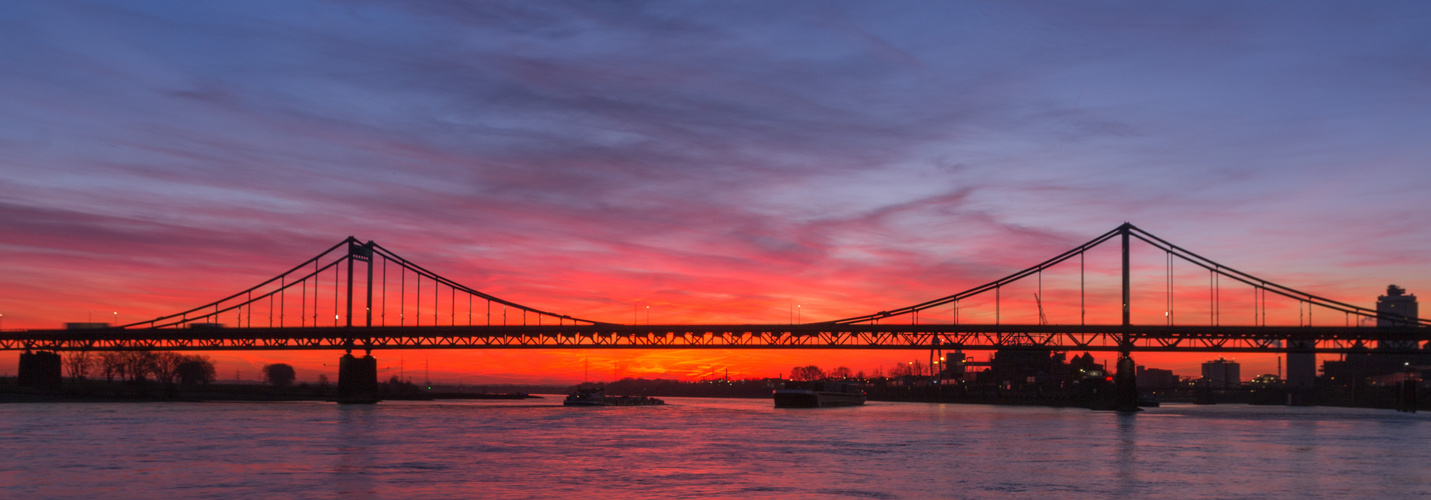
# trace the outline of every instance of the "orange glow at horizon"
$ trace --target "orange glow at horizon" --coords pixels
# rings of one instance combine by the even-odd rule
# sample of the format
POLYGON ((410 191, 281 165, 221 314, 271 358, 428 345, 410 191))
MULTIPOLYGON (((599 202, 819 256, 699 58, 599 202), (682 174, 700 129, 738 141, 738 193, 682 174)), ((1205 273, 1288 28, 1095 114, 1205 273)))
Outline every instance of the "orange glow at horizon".
MULTIPOLYGON (((805 321, 827 321, 926 300, 955 290, 934 291, 928 283, 898 275, 875 287, 832 287, 815 284, 842 280, 861 281, 840 273, 812 278, 771 279, 759 272, 730 266, 717 272, 698 268, 687 275, 668 273, 655 280, 648 275, 601 274, 595 266, 580 271, 569 267, 551 275, 535 275, 530 268, 514 273, 530 283, 514 283, 490 273, 484 290, 510 300, 600 321, 669 324, 790 323, 797 317, 805 321), (603 291, 657 289, 641 294, 603 291), (767 289, 753 293, 756 283, 767 289)), ((753 350, 647 350, 593 351, 557 350, 377 351, 383 378, 403 372, 410 378, 425 362, 435 381, 462 383, 564 383, 632 377, 688 380, 775 377, 797 366, 845 367, 869 374, 898 362, 927 359, 927 351, 753 350)), ((1116 324, 1121 321, 1118 258, 1113 244, 1090 250, 1081 273, 1078 260, 1068 261, 1040 274, 944 308, 921 312, 920 323, 1037 324, 1041 312, 1050 324, 1116 324)), ((103 289, 86 290, 87 306, 71 295, 68 304, 50 301, 57 290, 36 290, 25 314, 5 313, 5 328, 51 328, 59 326, 38 317, 78 321, 127 322, 174 312, 205 298, 227 295, 229 284, 250 282, 275 258, 236 269, 210 269, 205 280, 192 273, 170 274, 136 265, 120 269, 106 279, 108 286, 135 291, 122 297, 123 304, 95 305, 94 298, 109 293, 103 289), (167 278, 132 282, 128 275, 167 278)), ((1266 310, 1254 318, 1251 291, 1229 285, 1215 291, 1197 270, 1175 268, 1171 312, 1165 290, 1165 267, 1134 251, 1133 323, 1162 325, 1170 315, 1181 325, 1248 324, 1265 319, 1268 324, 1306 324, 1308 315, 1295 300, 1268 298, 1266 310), (1211 316, 1213 298, 1220 315, 1211 316)), ((217 361, 220 379, 255 378, 264 363, 286 362, 298 367, 300 378, 335 377, 338 352, 257 352, 205 353, 217 361)), ((469 311, 445 298, 436 310, 429 301, 394 321, 381 298, 374 305, 374 323, 482 324, 489 320, 484 309, 469 311)), ((1149 367, 1171 369, 1180 375, 1198 377, 1200 363, 1219 356, 1206 353, 1159 354, 1136 353, 1135 362, 1149 367)), ((1238 354, 1247 376, 1276 372, 1276 355, 1238 354)), ((939 281, 960 283, 959 290, 999 277, 994 275, 939 281)), ((273 312, 294 325, 299 307, 273 312)), ((333 310, 304 312, 327 324, 333 310)), ((1340 324, 1341 317, 1312 317, 1316 324, 1340 324)), ((1095 358, 1112 366, 1113 354, 1094 352, 1095 358)), ((14 371, 15 359, 0 359, 0 369, 14 371)), ((251 319, 258 327, 267 325, 266 311, 251 319)), ((986 359, 992 351, 966 351, 974 359, 986 359)), ((910 323, 912 315, 889 320, 910 323)), ((444 262, 461 266, 467 259, 444 262)), ((514 313, 506 320, 520 325, 514 313)), ((341 314, 331 321, 342 324, 341 314)))
MULTIPOLYGON (((1421 4, 1358 11, 1357 22, 1341 22, 1341 8, 1288 17, 1261 6, 1144 12, 1118 7, 1066 12, 997 3, 886 10, 861 2, 709 9, 645 3, 499 4, 460 9, 402 3, 356 8, 331 2, 276 8, 237 2, 111 2, 105 8, 44 1, 0 3, 7 45, 0 124, 0 329, 57 329, 69 322, 134 323, 191 309, 264 282, 349 238, 375 242, 432 272, 485 294, 559 315, 618 324, 776 324, 824 322, 910 306, 978 287, 1067 252, 1127 222, 1224 266, 1332 300, 1370 308, 1390 283, 1431 294, 1431 233, 1424 221, 1431 174, 1426 126, 1425 16, 1421 4)), ((378 351, 383 369, 411 373, 414 359, 427 360, 434 378, 471 383, 580 380, 629 375, 693 380, 718 376, 772 376, 809 364, 868 372, 928 355, 921 351, 750 350, 608 351, 378 351)), ((1140 325, 1357 325, 1357 320, 1273 295, 1263 302, 1248 285, 1210 279, 1207 271, 1133 240, 1131 322, 1140 325)), ((1121 324, 1121 241, 1117 237, 1058 266, 953 305, 921 311, 920 323, 1121 324)), ((520 323, 522 318, 443 297, 387 295, 417 286, 389 268, 375 273, 386 292, 370 311, 377 325, 520 323)), ((340 324, 358 313, 292 290, 272 305, 218 318, 223 327, 340 324)), ((253 378, 264 363, 290 362, 307 381, 328 372, 339 351, 212 352, 222 379, 253 378)), ((1193 377, 1215 353, 1137 354, 1135 362, 1193 377)), ((1274 356, 1238 354, 1245 375, 1276 372, 1274 356)), ((0 353, 0 372, 14 373, 18 355, 0 353)), ((315 288, 329 294, 338 285, 325 273, 315 288)))

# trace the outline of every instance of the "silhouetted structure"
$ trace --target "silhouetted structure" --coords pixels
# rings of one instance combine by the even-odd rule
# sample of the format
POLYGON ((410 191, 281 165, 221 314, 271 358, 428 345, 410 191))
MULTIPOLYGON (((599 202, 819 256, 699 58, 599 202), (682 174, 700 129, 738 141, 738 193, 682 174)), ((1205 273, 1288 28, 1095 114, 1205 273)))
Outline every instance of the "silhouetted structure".
POLYGON ((34 352, 25 352, 20 355, 19 371, 16 384, 22 387, 52 389, 60 387, 62 377, 62 357, 56 353, 47 351, 38 351, 34 352))
POLYGON ((365 404, 376 403, 379 398, 379 394, 376 359, 369 355, 359 358, 354 357, 350 352, 341 357, 339 363, 338 402, 348 404, 365 404))
POLYGON ((1417 326, 1415 319, 1419 317, 1417 300, 1415 294, 1407 295, 1405 289, 1393 284, 1388 286, 1386 295, 1379 296, 1377 302, 1377 327, 1400 327, 1417 326))
MULTIPOLYGON (((1003 361, 988 374, 1007 388, 1019 384, 1041 388, 1073 378, 1071 372, 1060 377, 1055 352, 1097 351, 1117 353, 1114 373, 1103 380, 1079 379, 1082 388, 1109 382, 1116 409, 1133 410, 1138 397, 1134 351, 1179 352, 1252 352, 1288 354, 1289 371, 1304 375, 1308 352, 1362 354, 1373 343, 1395 355, 1410 354, 1396 349, 1431 339, 1431 321, 1406 316, 1415 300, 1396 287, 1388 292, 1385 312, 1347 304, 1283 286, 1212 261, 1127 223, 1035 265, 973 288, 913 305, 830 321, 793 325, 623 325, 593 321, 533 308, 475 290, 405 259, 375 243, 348 238, 283 273, 221 299, 180 312, 126 325, 87 325, 69 330, 0 331, 0 350, 49 351, 344 350, 463 348, 467 349, 901 349, 930 351, 931 367, 942 350, 994 350, 1003 361), (1048 321, 1041 312, 1038 324, 1008 324, 1002 320, 1002 288, 1018 282, 1031 285, 1047 270, 1077 268, 1079 311, 1086 311, 1083 261, 1089 250, 1115 240, 1121 243, 1121 322, 1087 325, 1085 315, 1048 321), (1130 280, 1130 244, 1135 238, 1166 258, 1166 298, 1158 319, 1135 325, 1130 280), (1178 323, 1173 279, 1175 263, 1208 271, 1208 317, 1178 323), (1346 320, 1345 325, 1266 325, 1267 295, 1287 298, 1346 320), (1242 318, 1223 326, 1220 304, 1224 284, 1254 291, 1254 320, 1250 325, 1242 318), (973 324, 959 322, 959 302, 976 298, 982 307, 992 299, 992 322, 973 324), (1357 328, 1352 319, 1391 319, 1391 327, 1357 328), (951 323, 926 320, 952 313, 951 323)), ((369 354, 359 359, 347 354, 340 364, 340 384, 346 401, 374 400, 375 362, 369 354)), ((970 364, 946 360, 923 381, 912 380, 903 387, 943 385, 943 375, 962 383, 953 368, 970 364)))
POLYGON ((957 381, 964 379, 968 371, 968 360, 965 353, 960 351, 944 354, 944 359, 940 367, 940 380, 957 381))
POLYGON ((1240 370, 1240 363, 1220 358, 1219 359, 1202 363, 1202 377, 1208 387, 1216 389, 1224 389, 1237 387, 1241 385, 1240 370))
POLYGON ((981 381, 998 384, 1008 387, 1050 383, 1056 378, 1064 378, 1067 373, 1064 352, 1054 353, 1047 349, 1007 349, 996 351, 990 364, 990 369, 979 374, 981 381))
POLYGON ((1301 340, 1288 340, 1288 352, 1286 356, 1286 384, 1289 389, 1296 390, 1303 390, 1312 388, 1315 382, 1317 370, 1316 365, 1316 355, 1314 349, 1314 342, 1301 340))
POLYGON ((1180 377, 1176 375, 1170 370, 1151 368, 1147 368, 1139 364, 1136 368, 1137 385, 1139 388, 1156 389, 1170 389, 1177 388, 1180 384, 1180 377))
MULTIPOLYGON (((1418 341, 1412 340, 1379 338, 1375 348, 1370 349, 1358 344, 1339 361, 1327 361, 1323 363, 1323 374, 1329 386, 1351 388, 1378 386, 1400 386, 1404 381, 1424 378, 1425 372, 1431 371, 1431 354, 1408 353, 1419 349, 1418 341)), ((1407 294, 1405 289, 1394 284, 1388 286, 1386 295, 1377 297, 1377 329, 1397 329, 1417 326, 1418 303, 1415 295, 1407 294)))

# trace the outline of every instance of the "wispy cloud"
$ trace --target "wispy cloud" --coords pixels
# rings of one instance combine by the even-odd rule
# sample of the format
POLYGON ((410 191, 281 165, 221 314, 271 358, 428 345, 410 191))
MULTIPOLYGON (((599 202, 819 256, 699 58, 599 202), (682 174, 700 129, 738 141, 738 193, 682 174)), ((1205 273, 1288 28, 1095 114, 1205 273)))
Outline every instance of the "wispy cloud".
POLYGON ((50 2, 0 5, 0 89, 0 282, 8 292, 0 300, 9 327, 48 327, 92 306, 136 315, 169 313, 263 278, 350 234, 382 243, 478 288, 572 314, 623 321, 633 303, 658 305, 666 321, 776 322, 793 301, 829 317, 862 314, 950 293, 1032 264, 1128 220, 1260 274, 1337 287, 1324 293, 1365 303, 1389 280, 1416 290, 1431 287, 1431 259, 1412 250, 1431 243, 1420 212, 1431 175, 1421 162, 1427 156, 1431 9, 1414 2, 1359 8, 1209 4, 1131 8, 1125 4, 1079 6, 798 4, 323 2, 148 5, 50 2))

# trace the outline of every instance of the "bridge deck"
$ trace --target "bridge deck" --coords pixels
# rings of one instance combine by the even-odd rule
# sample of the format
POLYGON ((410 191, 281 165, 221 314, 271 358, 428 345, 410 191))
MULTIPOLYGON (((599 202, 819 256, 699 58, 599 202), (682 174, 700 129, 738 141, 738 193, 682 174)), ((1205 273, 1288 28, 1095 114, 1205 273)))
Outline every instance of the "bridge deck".
POLYGON ((838 325, 829 323, 798 325, 620 325, 430 326, 241 328, 38 330, 0 333, 0 350, 166 350, 185 351, 214 350, 471 349, 723 349, 929 349, 937 342, 944 349, 988 350, 1018 348, 1044 348, 1062 351, 1118 351, 1125 346, 1119 341, 1126 338, 1128 350, 1147 352, 1302 352, 1345 353, 1376 346, 1383 342, 1395 342, 1403 348, 1377 352, 1411 353, 1431 338, 1431 328, 1224 326, 1088 326, 1066 325, 838 325))

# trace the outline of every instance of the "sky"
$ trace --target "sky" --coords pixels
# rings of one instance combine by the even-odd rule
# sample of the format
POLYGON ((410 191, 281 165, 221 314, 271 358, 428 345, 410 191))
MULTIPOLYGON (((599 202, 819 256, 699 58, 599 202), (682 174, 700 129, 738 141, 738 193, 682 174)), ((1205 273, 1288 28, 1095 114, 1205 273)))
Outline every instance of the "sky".
MULTIPOLYGON (((374 241, 467 286, 534 307, 601 321, 629 324, 631 311, 649 305, 653 323, 784 323, 796 304, 807 323, 887 310, 961 291, 1029 266, 1128 222, 1223 264, 1311 293, 1368 307, 1394 282, 1417 294, 1431 290, 1431 228, 1425 223, 1431 176, 1431 6, 1423 2, 1332 3, 946 2, 52 2, 0 3, 0 269, 0 329, 56 328, 66 321, 139 321, 204 304, 272 277, 350 235, 374 241)), ((567 382, 615 376, 682 378, 773 376, 805 364, 869 371, 926 354, 822 351, 442 352, 379 352, 384 373, 426 365, 434 380, 470 383, 567 382)), ((214 353, 221 377, 255 378, 264 363, 291 362, 303 380, 336 373, 337 353, 214 353)), ((1032 293, 1042 293, 1050 323, 1077 323, 1070 271, 1013 294, 1004 313, 1036 322, 1032 293)), ((1162 255, 1135 246, 1138 319, 1162 321, 1162 255)), ((1195 376, 1207 354, 1138 356, 1138 363, 1195 376)), ((1206 276, 1179 269, 1177 302, 1202 304, 1206 276)), ((1116 314, 1116 284, 1107 280, 1089 302, 1090 320, 1116 314)), ((1242 355, 1244 376, 1273 372, 1275 357, 1242 355)), ((1089 254, 1090 270, 1111 281, 1117 255, 1089 254)), ((1269 304, 1276 322, 1296 324, 1296 302, 1269 304)), ((0 354, 0 370, 13 372, 18 356, 0 354)))

